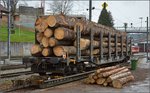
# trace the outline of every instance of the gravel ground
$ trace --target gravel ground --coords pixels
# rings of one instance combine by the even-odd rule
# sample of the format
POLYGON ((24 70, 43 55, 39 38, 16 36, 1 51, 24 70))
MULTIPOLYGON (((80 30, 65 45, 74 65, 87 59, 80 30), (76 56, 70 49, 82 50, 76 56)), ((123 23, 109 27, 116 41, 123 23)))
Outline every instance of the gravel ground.
POLYGON ((83 80, 78 81, 62 85, 50 88, 42 89, 36 89, 30 88, 19 90, 12 92, 10 93, 150 93, 150 67, 149 69, 150 62, 148 63, 146 63, 145 58, 144 60, 143 58, 138 61, 138 68, 136 70, 132 71, 131 71, 135 77, 135 81, 133 81, 129 83, 128 83, 121 89, 117 89, 110 87, 105 87, 97 85, 91 85, 85 84, 84 85, 83 80))

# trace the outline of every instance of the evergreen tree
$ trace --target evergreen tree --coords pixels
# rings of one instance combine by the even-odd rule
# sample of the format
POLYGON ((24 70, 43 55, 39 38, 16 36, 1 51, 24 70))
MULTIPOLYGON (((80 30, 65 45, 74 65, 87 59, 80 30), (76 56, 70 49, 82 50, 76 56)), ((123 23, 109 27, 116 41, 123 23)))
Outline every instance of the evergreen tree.
POLYGON ((114 23, 113 22, 113 18, 110 11, 108 12, 106 8, 107 6, 107 5, 104 1, 103 8, 99 17, 98 23, 106 26, 113 27, 114 23))

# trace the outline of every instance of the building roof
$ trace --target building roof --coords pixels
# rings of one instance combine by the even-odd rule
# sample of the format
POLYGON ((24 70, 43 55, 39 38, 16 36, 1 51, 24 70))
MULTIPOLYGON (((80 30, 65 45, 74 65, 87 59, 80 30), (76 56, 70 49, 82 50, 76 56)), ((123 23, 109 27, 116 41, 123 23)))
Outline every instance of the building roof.
POLYGON ((4 7, 2 7, 4 6, 0 4, 0 12, 7 13, 8 13, 7 9, 4 7))

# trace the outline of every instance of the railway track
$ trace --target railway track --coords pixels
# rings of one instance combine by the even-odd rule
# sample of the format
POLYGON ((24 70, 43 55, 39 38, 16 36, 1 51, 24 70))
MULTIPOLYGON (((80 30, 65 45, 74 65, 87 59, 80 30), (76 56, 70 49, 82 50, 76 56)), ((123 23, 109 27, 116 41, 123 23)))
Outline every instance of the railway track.
POLYGON ((11 65, 1 66, 0 69, 1 71, 8 70, 12 70, 18 68, 16 69, 23 68, 27 68, 31 66, 30 64, 26 65, 25 64, 21 64, 19 65, 11 65))
MULTIPOLYGON (((93 69, 93 70, 81 73, 76 74, 63 77, 55 79, 51 79, 44 81, 46 80, 42 81, 41 79, 42 83, 40 83, 37 85, 29 83, 31 84, 25 84, 17 86, 15 86, 11 88, 8 88, 10 89, 3 91, 5 92, 9 92, 25 88, 30 87, 32 87, 37 86, 34 88, 40 88, 41 89, 55 86, 71 82, 83 79, 87 77, 87 76, 95 71, 95 69, 93 69)), ((113 63, 107 63, 107 65, 106 64, 102 64, 98 67, 107 67, 105 66, 112 65, 116 65, 113 63)), ((117 61, 116 63, 118 63, 117 61)))
MULTIPOLYGON (((82 73, 77 74, 64 77, 59 78, 57 79, 53 79, 47 80, 38 85, 36 85, 36 87, 37 89, 37 87, 41 89, 55 86, 67 83, 79 80, 86 78, 89 74, 94 72, 96 70, 91 70, 93 71, 90 71, 82 73)), ((26 84, 24 85, 16 86, 7 90, 3 91, 5 92, 3 93, 10 92, 21 89, 29 87, 34 87, 35 85, 29 84, 28 85, 26 84)))
POLYGON ((24 75, 33 74, 33 72, 29 71, 24 71, 22 72, 11 73, 5 74, 1 74, 0 76, 1 80, 3 78, 15 77, 17 76, 24 75))

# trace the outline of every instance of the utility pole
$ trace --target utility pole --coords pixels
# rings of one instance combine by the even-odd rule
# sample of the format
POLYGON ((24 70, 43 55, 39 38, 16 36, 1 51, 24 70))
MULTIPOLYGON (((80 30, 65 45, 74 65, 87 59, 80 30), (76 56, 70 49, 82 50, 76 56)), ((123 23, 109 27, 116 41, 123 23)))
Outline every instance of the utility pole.
MULTIPOLYGON (((90 28, 90 34, 91 32, 90 37, 90 61, 93 62, 93 44, 92 46, 93 42, 93 30, 92 32, 90 28)), ((92 17, 92 0, 89 0, 89 21, 91 21, 92 17)))
POLYGON ((11 19, 11 11, 10 13, 11 9, 10 4, 11 6, 10 0, 7 0, 7 5, 9 14, 8 12, 8 28, 7 26, 8 33, 8 37, 7 44, 8 42, 7 47, 7 52, 8 60, 10 60, 11 51, 10 48, 10 33, 11 19))
POLYGON ((146 45, 147 49, 147 63, 148 61, 148 50, 149 46, 148 45, 149 45, 148 38, 149 31, 148 30, 148 16, 146 21, 147 25, 147 46, 146 45))

